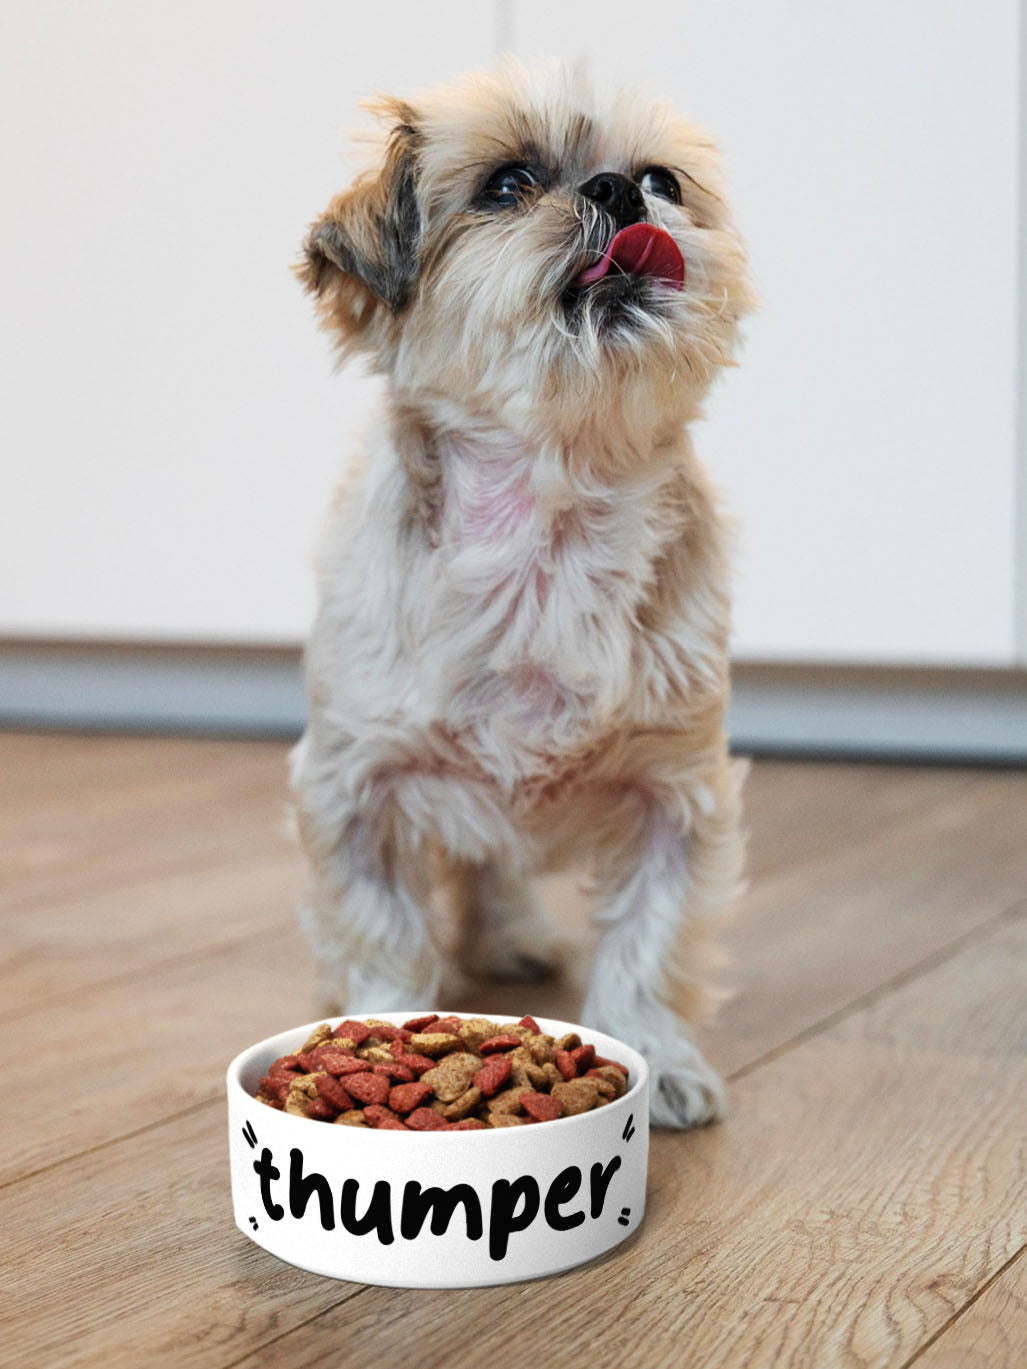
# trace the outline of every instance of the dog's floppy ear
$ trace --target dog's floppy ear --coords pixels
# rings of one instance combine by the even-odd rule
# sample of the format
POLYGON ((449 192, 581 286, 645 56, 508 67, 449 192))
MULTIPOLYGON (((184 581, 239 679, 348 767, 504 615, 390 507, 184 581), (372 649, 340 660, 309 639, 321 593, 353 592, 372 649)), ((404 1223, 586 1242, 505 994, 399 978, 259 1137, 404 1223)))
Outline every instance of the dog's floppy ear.
POLYGON ((362 174, 351 188, 337 196, 310 230, 304 246, 304 258, 296 270, 303 285, 317 297, 324 322, 338 331, 342 343, 353 343, 382 312, 398 315, 409 301, 418 273, 422 224, 417 192, 417 152, 419 137, 412 109, 401 102, 390 102, 378 108, 397 120, 389 136, 384 164, 379 172, 362 174))

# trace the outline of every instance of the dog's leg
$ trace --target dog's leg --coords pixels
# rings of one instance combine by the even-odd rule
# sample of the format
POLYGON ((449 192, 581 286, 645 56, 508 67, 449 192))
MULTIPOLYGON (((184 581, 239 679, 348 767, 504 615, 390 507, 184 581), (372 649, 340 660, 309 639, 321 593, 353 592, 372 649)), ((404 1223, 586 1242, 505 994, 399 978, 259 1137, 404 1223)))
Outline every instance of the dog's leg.
POLYGON ((538 980, 547 976, 556 968, 559 960, 559 941, 552 926, 538 902, 530 880, 518 872, 501 856, 481 864, 465 866, 461 872, 460 910, 465 946, 461 956, 462 967, 472 975, 502 981, 538 980))
POLYGON ((340 752, 316 746, 309 733, 293 753, 291 778, 299 833, 308 863, 308 886, 300 918, 315 958, 321 1007, 327 1011, 368 1012, 436 1007, 444 961, 430 936, 428 908, 429 879, 427 859, 398 839, 404 818, 385 793, 373 810, 355 810, 337 784, 340 752))
POLYGON ((300 917, 317 964, 319 994, 324 1010, 356 1012, 430 1009, 437 1005, 444 963, 429 934, 426 892, 414 870, 405 867, 393 847, 380 845, 360 823, 351 823, 329 864, 320 861, 300 917))
POLYGON ((737 791, 741 775, 726 763, 711 812, 696 811, 690 825, 663 803, 637 793, 621 798, 620 840, 602 863, 596 918, 602 933, 582 1018, 583 1022, 626 1041, 647 1057, 651 1071, 651 1114, 654 1124, 688 1128, 720 1117, 725 1105, 724 1085, 696 1045, 686 1018, 687 1001, 701 996, 694 947, 696 924, 721 910, 738 890, 742 847, 738 824, 737 791))

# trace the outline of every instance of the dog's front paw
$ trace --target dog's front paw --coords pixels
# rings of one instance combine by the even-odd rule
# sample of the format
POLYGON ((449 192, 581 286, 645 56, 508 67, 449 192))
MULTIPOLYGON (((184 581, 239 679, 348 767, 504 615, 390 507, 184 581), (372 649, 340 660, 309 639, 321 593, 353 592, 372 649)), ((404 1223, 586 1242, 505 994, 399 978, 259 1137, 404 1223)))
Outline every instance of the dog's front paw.
POLYGON ((726 1106, 726 1090, 720 1077, 696 1049, 691 1048, 684 1059, 674 1060, 658 1059, 651 1061, 650 1096, 650 1115, 653 1125, 679 1128, 690 1128, 717 1120, 723 1116, 726 1106))

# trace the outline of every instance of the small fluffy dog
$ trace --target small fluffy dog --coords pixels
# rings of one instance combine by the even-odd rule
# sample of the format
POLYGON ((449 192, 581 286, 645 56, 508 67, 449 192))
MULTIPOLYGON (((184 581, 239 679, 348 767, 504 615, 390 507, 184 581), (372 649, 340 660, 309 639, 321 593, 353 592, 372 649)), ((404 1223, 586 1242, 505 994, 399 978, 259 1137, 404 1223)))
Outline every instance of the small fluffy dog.
POLYGON ((307 655, 310 724, 293 757, 292 783, 311 882, 304 918, 331 1001, 352 1012, 436 1007, 446 961, 426 912, 439 867, 460 891, 469 967, 498 977, 535 976, 551 964, 554 940, 527 883, 533 873, 590 860, 601 938, 581 1021, 632 1043, 652 1064, 654 1121, 684 1127, 718 1115, 724 1088, 693 1042, 688 1023, 700 988, 693 929, 732 897, 740 874, 739 769, 729 761, 724 732, 729 609, 723 526, 687 433, 713 377, 729 361, 749 298, 744 255, 721 192, 715 149, 701 132, 649 98, 595 93, 581 74, 553 62, 529 68, 511 62, 408 101, 378 102, 386 126, 378 161, 312 225, 299 273, 344 354, 363 353, 387 380, 387 404, 329 517, 319 557, 320 608, 307 655))

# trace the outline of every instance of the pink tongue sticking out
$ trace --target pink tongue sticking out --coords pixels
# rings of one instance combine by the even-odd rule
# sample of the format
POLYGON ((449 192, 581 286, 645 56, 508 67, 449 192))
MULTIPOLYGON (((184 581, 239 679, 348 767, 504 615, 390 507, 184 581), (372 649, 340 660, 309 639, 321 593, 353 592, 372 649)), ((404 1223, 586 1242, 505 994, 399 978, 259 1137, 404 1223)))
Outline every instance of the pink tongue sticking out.
POLYGON ((577 279, 577 285, 588 285, 604 277, 614 268, 626 274, 647 275, 661 280, 677 289, 683 288, 685 276, 685 263, 679 248, 669 233, 649 223, 635 223, 621 230, 614 236, 602 258, 597 264, 584 270, 577 279))

